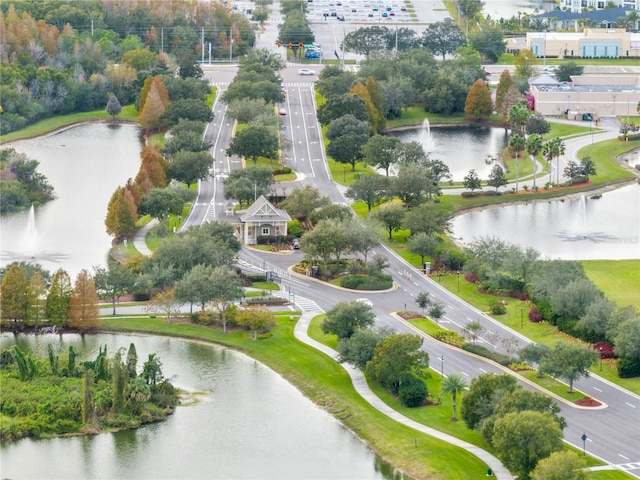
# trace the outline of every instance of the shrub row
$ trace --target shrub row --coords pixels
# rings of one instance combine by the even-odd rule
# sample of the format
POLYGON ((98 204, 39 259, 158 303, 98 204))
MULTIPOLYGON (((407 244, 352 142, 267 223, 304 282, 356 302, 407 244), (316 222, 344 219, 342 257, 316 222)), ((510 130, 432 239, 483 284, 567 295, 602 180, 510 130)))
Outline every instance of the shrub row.
POLYGON ((383 274, 372 276, 357 274, 352 275, 346 275, 340 279, 340 287, 358 290, 383 290, 390 289, 393 285, 392 277, 389 275, 383 274))
POLYGON ((250 297, 246 298, 246 303, 249 305, 285 305, 290 302, 286 299, 281 297, 271 296, 263 296, 259 297, 250 297))
POLYGON ((518 361, 506 355, 495 352, 492 351, 483 346, 471 343, 465 343, 460 347, 464 350, 476 354, 494 361, 502 365, 507 366, 518 361))
POLYGON ((502 195, 502 193, 498 191, 497 193, 495 190, 488 190, 486 191, 466 191, 462 192, 461 196, 466 198, 473 197, 484 197, 497 196, 502 195))
POLYGON ((456 331, 451 330, 441 329, 434 332, 432 336, 436 339, 443 342, 448 344, 453 345, 460 347, 465 343, 465 339, 459 335, 456 331))
POLYGON ((293 242, 294 236, 292 235, 282 236, 265 236, 261 235, 257 237, 257 241, 259 245, 272 245, 289 244, 293 242))

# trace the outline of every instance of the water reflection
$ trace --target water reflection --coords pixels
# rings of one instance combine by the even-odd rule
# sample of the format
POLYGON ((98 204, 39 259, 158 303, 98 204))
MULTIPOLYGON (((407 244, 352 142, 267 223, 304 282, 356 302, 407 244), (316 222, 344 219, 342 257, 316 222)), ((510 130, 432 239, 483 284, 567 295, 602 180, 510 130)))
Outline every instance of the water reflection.
POLYGON ((109 200, 117 185, 124 185, 128 178, 135 176, 139 167, 141 146, 138 127, 134 125, 110 125, 97 123, 78 126, 53 135, 19 142, 11 146, 17 150, 40 162, 39 171, 45 175, 55 190, 56 199, 36 208, 34 212, 27 211, 1 217, 0 243, 1 247, 0 264, 5 265, 14 261, 35 261, 52 271, 63 267, 73 276, 83 268, 90 269, 94 265, 105 265, 112 238, 106 233, 104 221, 109 200))
POLYGON ((139 360, 138 370, 150 353, 157 352, 163 363, 163 371, 179 386, 205 393, 203 401, 193 406, 178 407, 174 415, 166 421, 131 431, 87 437, 58 438, 35 441, 29 439, 0 447, 0 457, 3 478, 87 479, 92 478, 127 479, 229 479, 298 479, 302 478, 345 479, 390 479, 401 478, 332 417, 316 406, 282 378, 258 362, 234 351, 175 339, 119 335, 80 336, 76 335, 16 336, 5 334, 0 337, 0 351, 16 342, 22 349, 33 348, 45 355, 50 342, 58 352, 66 352, 71 344, 79 351, 83 344, 87 351, 78 357, 79 361, 96 356, 100 345, 107 345, 108 355, 135 342, 139 360))
POLYGON ((518 12, 523 13, 533 14, 537 8, 540 13, 554 10, 557 6, 557 2, 550 0, 484 0, 484 7, 482 11, 484 17, 488 15, 493 19, 499 19, 501 18, 508 19, 514 16, 518 17, 518 12))
POLYGON ((462 181, 470 169, 475 169, 479 176, 484 179, 488 178, 493 164, 487 162, 487 157, 497 157, 507 145, 507 137, 504 128, 460 127, 431 127, 430 131, 431 135, 427 135, 424 128, 393 132, 389 135, 395 136, 405 142, 416 141, 423 145, 425 152, 429 152, 430 158, 442 160, 449 167, 454 181, 462 181))
POLYGON ((568 200, 559 200, 513 205, 465 214, 455 218, 452 223, 454 236, 467 244, 481 236, 494 236, 506 241, 535 248, 545 257, 573 260, 604 259, 640 259, 640 185, 634 184, 604 194, 598 199, 582 196, 568 200))

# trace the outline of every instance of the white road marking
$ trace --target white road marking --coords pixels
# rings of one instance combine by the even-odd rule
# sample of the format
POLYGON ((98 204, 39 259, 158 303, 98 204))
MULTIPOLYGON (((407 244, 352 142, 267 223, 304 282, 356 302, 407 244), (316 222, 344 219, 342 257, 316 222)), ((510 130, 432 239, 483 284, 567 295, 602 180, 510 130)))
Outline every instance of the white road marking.
POLYGON ((461 373, 465 376, 469 377, 470 375, 463 371, 461 373))
POLYGON ((593 387, 594 389, 600 392, 602 392, 602 390, 597 387, 593 387))
POLYGON ((618 454, 619 456, 627 460, 629 460, 629 458, 621 454, 618 454))
POLYGON ((630 407, 635 409, 636 407, 636 406, 627 402, 624 403, 629 406, 630 406, 630 407))
POLYGON ((484 373, 487 373, 487 371, 482 368, 480 368, 478 369, 484 373))

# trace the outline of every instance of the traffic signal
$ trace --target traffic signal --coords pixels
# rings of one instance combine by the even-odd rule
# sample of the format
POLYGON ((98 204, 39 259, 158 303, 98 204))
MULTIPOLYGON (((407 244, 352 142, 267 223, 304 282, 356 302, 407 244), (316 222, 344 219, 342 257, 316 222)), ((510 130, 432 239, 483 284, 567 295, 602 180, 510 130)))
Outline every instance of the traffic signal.
POLYGON ((288 47, 289 48, 291 49, 293 46, 292 42, 289 42, 288 47))
POLYGON ((299 48, 303 48, 303 42, 301 42, 298 44, 299 48))

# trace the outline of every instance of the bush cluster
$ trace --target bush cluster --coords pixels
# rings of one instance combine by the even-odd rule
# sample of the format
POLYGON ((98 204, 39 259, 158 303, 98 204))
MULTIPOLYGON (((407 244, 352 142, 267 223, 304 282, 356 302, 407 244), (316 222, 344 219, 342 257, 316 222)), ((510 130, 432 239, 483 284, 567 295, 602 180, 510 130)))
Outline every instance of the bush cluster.
POLYGON ((382 274, 371 276, 359 274, 355 274, 351 275, 345 275, 340 280, 340 287, 358 290, 385 290, 391 288, 393 285, 393 281, 391 276, 386 274, 382 274))
POLYGON ((445 343, 452 345, 458 346, 462 346, 466 341, 463 336, 462 338, 456 331, 451 330, 441 329, 434 332, 432 336, 436 339, 445 343))
POLYGON ((465 343, 460 347, 464 350, 476 354, 494 361, 500 364, 500 365, 507 366, 518 361, 506 355, 495 352, 492 351, 483 346, 471 343, 465 343))

